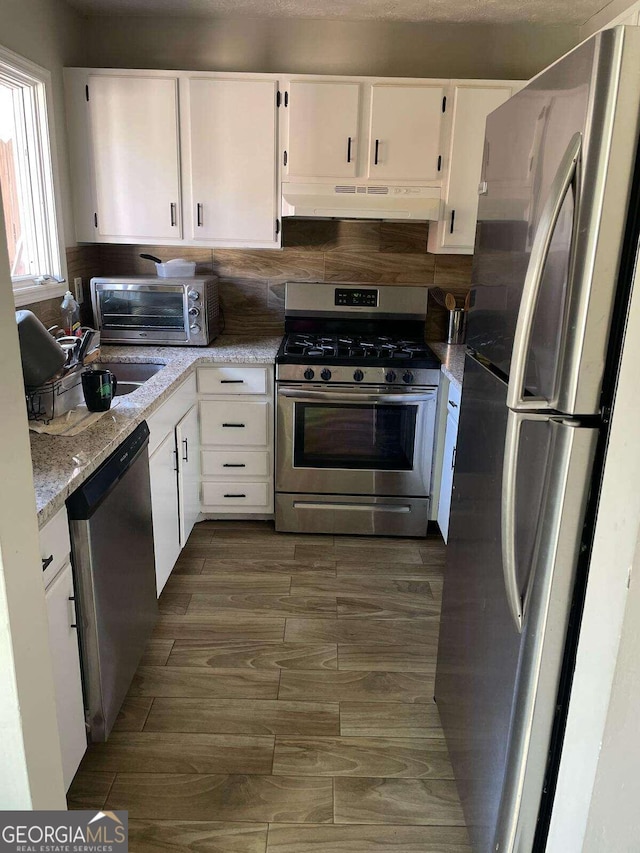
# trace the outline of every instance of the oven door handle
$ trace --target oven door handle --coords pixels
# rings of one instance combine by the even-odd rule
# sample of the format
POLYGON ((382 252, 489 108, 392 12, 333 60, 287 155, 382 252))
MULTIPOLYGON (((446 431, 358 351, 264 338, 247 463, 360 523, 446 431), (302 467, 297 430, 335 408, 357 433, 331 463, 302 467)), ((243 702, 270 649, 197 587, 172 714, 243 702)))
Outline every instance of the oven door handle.
POLYGON ((383 393, 379 394, 362 392, 343 393, 331 391, 282 388, 278 388, 278 396, 288 397, 301 401, 313 402, 320 400, 327 402, 396 404, 422 402, 436 399, 436 391, 421 392, 383 393))

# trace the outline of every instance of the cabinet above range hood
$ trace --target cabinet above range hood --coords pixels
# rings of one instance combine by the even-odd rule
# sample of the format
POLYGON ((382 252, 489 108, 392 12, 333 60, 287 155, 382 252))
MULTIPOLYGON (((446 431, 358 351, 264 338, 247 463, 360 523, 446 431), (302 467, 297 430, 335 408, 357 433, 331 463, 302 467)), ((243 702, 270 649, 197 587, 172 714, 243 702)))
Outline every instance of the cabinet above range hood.
POLYGON ((439 220, 441 206, 441 187, 381 185, 357 182, 343 184, 329 183, 282 183, 282 216, 313 217, 318 218, 404 220, 439 220))

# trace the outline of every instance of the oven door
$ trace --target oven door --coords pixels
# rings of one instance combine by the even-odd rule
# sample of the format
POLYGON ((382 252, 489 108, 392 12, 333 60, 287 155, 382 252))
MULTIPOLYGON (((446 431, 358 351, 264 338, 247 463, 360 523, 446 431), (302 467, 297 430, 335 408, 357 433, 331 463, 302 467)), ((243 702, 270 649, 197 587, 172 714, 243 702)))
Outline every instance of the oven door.
POLYGON ((180 343, 188 340, 189 322, 187 288, 182 284, 168 284, 116 283, 99 282, 94 284, 93 303, 94 310, 103 341, 141 341, 147 343, 180 343))
POLYGON ((393 390, 383 386, 364 388, 353 386, 286 385, 277 387, 277 408, 276 491, 294 493, 429 497, 434 436, 437 388, 393 390))

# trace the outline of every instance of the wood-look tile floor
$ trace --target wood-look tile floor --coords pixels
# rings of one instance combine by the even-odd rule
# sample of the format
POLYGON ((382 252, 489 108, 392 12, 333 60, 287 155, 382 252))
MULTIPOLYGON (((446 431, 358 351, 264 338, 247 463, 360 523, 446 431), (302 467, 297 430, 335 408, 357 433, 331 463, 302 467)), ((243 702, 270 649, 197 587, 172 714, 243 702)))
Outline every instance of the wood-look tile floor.
POLYGON ((444 552, 441 539, 389 539, 276 534, 268 522, 204 522, 196 526, 160 598, 160 616, 109 742, 90 746, 68 794, 69 808, 128 809, 131 852, 185 851, 213 853, 470 853, 464 821, 433 696, 444 552))

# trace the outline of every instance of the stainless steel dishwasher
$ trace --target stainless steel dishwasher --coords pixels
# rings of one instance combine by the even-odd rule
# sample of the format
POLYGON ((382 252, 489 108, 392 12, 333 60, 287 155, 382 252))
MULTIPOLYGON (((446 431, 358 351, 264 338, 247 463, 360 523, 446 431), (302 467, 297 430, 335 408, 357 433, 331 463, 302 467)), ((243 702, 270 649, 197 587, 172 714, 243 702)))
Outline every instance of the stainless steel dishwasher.
POLYGON ((76 592, 85 704, 90 740, 94 742, 107 740, 145 648, 157 617, 157 605, 148 452, 149 427, 144 421, 67 501, 72 547, 72 559, 76 592))

